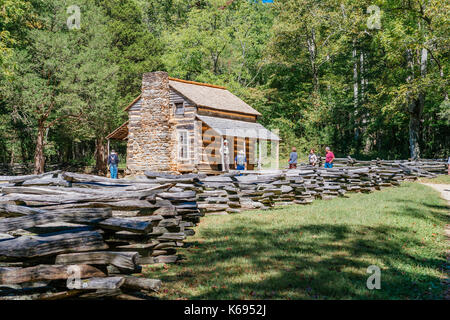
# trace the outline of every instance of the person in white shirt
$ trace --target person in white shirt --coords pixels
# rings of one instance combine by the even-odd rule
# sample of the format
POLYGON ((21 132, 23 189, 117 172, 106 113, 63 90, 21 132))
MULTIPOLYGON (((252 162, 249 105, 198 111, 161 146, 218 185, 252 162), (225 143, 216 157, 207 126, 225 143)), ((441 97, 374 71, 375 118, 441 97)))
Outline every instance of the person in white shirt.
POLYGON ((223 145, 220 151, 223 157, 224 167, 224 171, 228 172, 229 170, 229 160, 230 162, 229 156, 229 152, 228 141, 225 139, 223 143, 223 145))
POLYGON ((312 166, 316 166, 317 161, 318 159, 315 153, 315 150, 313 149, 310 150, 309 159, 309 164, 312 166))

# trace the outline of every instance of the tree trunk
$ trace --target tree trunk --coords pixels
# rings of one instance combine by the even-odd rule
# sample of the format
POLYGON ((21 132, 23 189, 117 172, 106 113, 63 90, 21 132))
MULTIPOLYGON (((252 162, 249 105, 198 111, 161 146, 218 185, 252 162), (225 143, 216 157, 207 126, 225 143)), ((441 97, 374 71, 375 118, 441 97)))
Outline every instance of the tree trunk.
POLYGON ((355 122, 354 137, 355 140, 358 144, 359 136, 359 130, 360 132, 359 126, 358 115, 359 97, 358 76, 358 60, 356 46, 356 42, 354 39, 353 44, 352 56, 353 60, 353 97, 354 111, 353 113, 355 118, 355 122))
POLYGON ((353 51, 352 55, 353 59, 353 79, 354 87, 353 85, 354 103, 354 107, 355 115, 357 114, 359 97, 358 92, 359 94, 358 81, 358 63, 357 52, 356 47, 354 42, 353 47, 353 51))
MULTIPOLYGON (((442 65, 439 64, 439 73, 441 78, 443 82, 445 82, 444 71, 442 65)), ((444 101, 448 101, 448 93, 447 86, 444 86, 443 91, 443 93, 444 101)))
MULTIPOLYGON (((422 88, 419 91, 418 97, 411 100, 409 104, 409 112, 410 116, 409 127, 409 137, 410 153, 410 157, 417 160, 420 156, 420 147, 419 143, 420 133, 420 126, 424 107, 425 97, 425 93, 422 88)), ((420 60, 420 74, 423 79, 427 75, 427 67, 428 51, 424 47, 421 51, 420 60)), ((412 57, 410 52, 408 52, 408 63, 411 64, 412 62, 412 57)))
POLYGON ((317 56, 317 51, 315 34, 315 30, 313 29, 312 28, 310 36, 307 40, 307 44, 309 53, 309 57, 310 61, 313 80, 313 88, 315 96, 319 97, 319 71, 318 69, 316 60, 317 56))
POLYGON ((37 137, 36 142, 35 154, 34 159, 34 174, 40 174, 44 173, 45 160, 44 153, 44 141, 45 129, 42 124, 39 124, 37 137))
MULTIPOLYGON (((419 137, 420 127, 420 119, 419 115, 415 112, 410 112, 409 131, 410 156, 412 159, 416 159, 420 157, 419 137)), ((417 109, 417 101, 415 101, 411 104, 413 104, 415 109, 417 109)))
POLYGON ((95 159, 96 157, 96 170, 98 174, 106 174, 107 170, 107 166, 106 162, 107 158, 107 151, 105 146, 105 142, 103 137, 100 137, 96 139, 95 159))

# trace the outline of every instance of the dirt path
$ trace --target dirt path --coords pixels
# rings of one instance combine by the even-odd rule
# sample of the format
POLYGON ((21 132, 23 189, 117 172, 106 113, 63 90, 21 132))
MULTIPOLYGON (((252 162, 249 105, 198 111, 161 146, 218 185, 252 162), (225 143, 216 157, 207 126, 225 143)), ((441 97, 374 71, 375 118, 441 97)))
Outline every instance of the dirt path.
POLYGON ((441 193, 441 197, 446 200, 447 200, 448 204, 450 204, 450 184, 437 184, 425 183, 421 183, 428 186, 436 190, 441 193))
MULTIPOLYGON (((450 224, 446 224, 445 231, 448 245, 447 254, 447 265, 446 263, 447 277, 446 281, 447 285, 447 289, 446 291, 445 298, 446 300, 450 300, 450 224)), ((434 189, 439 192, 440 192, 442 198, 446 200, 448 205, 450 205, 450 184, 439 184, 421 183, 428 186, 434 189)))

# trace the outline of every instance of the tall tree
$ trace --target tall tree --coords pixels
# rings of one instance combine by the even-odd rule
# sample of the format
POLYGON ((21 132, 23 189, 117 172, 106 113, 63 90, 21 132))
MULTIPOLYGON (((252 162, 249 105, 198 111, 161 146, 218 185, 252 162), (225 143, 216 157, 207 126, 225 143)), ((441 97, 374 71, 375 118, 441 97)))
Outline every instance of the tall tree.
POLYGON ((395 72, 403 75, 403 81, 399 81, 390 89, 385 91, 392 96, 392 104, 405 109, 409 119, 409 149, 411 158, 417 158, 422 156, 421 147, 424 143, 422 140, 424 115, 433 109, 433 104, 440 104, 446 99, 448 88, 444 75, 448 62, 441 58, 448 53, 448 48, 445 44, 447 41, 441 35, 449 31, 448 24, 443 16, 446 8, 450 8, 448 2, 439 0, 424 1, 420 0, 412 1, 388 1, 386 5, 383 25, 386 30, 380 34, 381 43, 386 53, 386 59, 397 62, 399 70, 385 69, 385 72, 395 72), (437 85, 432 82, 438 78, 437 85))
POLYGON ((109 90, 105 83, 105 74, 99 71, 108 69, 114 73, 104 49, 109 47, 108 36, 102 26, 105 22, 103 14, 88 0, 80 2, 82 22, 81 29, 69 30, 67 23, 68 15, 66 11, 69 6, 68 1, 58 0, 53 0, 47 2, 39 8, 37 19, 41 27, 29 31, 27 35, 29 46, 15 54, 17 69, 11 81, 4 81, 3 86, 13 114, 23 123, 35 130, 34 173, 43 173, 45 163, 45 148, 49 131, 65 121, 76 119, 80 121, 87 118, 88 111, 99 104, 104 104, 105 90, 109 90), (95 86, 96 90, 88 92, 90 86, 95 86), (86 66, 90 66, 91 74, 87 73, 86 66))
POLYGON ((260 80, 261 70, 264 65, 265 46, 270 36, 270 29, 273 19, 273 14, 268 6, 256 1, 241 1, 205 0, 193 5, 175 30, 163 33, 167 49, 164 58, 167 68, 170 73, 182 78, 226 84, 234 88, 245 88, 255 84, 260 80))
POLYGON ((164 51, 161 41, 150 31, 145 23, 144 4, 134 0, 95 0, 104 9, 109 19, 107 25, 109 31, 112 35, 111 49, 114 63, 119 66, 117 90, 120 96, 119 102, 123 106, 134 100, 140 91, 141 79, 143 73, 164 69, 161 57, 164 51))

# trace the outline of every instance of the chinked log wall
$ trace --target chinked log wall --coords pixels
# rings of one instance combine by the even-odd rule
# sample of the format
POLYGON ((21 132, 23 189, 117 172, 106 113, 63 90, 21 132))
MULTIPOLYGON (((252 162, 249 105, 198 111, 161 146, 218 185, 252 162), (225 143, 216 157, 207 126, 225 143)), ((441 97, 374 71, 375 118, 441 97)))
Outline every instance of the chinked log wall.
POLYGON ((194 234, 193 228, 203 214, 222 214, 237 213, 244 209, 267 209, 277 205, 310 203, 315 199, 329 199, 339 196, 344 196, 346 192, 371 192, 378 189, 398 185, 401 181, 416 179, 421 176, 431 177, 437 174, 446 173, 446 165, 443 161, 422 163, 407 162, 372 165, 368 167, 348 167, 342 164, 334 169, 326 169, 303 166, 299 169, 277 172, 232 172, 219 176, 208 176, 199 174, 175 175, 146 171, 146 176, 133 180, 123 179, 113 180, 102 177, 57 171, 35 176, 0 177, 0 299, 34 299, 101 298, 132 299, 145 298, 142 292, 157 291, 162 283, 158 280, 136 278, 129 275, 140 271, 140 265, 159 263, 171 263, 177 261, 176 249, 184 245, 186 237, 194 234), (66 282, 69 275, 68 265, 76 265, 83 280, 81 287, 69 289, 66 282))

